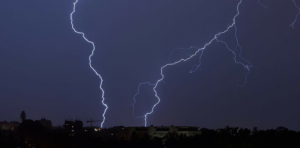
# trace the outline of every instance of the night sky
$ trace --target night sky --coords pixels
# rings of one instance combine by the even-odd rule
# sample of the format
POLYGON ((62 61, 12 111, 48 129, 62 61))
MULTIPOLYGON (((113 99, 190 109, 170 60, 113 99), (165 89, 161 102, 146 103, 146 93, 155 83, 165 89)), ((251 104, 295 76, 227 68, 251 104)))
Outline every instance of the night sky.
MULTIPOLYGON (((263 7, 255 0, 244 0, 240 6, 240 15, 236 18, 237 34, 240 44, 243 48, 242 57, 250 61, 253 65, 248 76, 248 81, 244 87, 236 89, 236 86, 244 83, 247 71, 240 65, 234 63, 232 54, 224 45, 215 41, 204 50, 201 67, 193 73, 188 72, 198 63, 200 54, 188 61, 164 69, 165 80, 157 86, 157 91, 161 101, 155 109, 153 114, 148 116, 148 125, 162 126, 160 125, 185 125, 212 128, 221 128, 227 125, 251 128, 256 125, 259 129, 275 128, 281 125, 294 130, 300 130, 300 65, 300 22, 296 22, 294 29, 290 26, 299 10, 294 6, 293 0, 260 0, 267 8, 263 7)), ((71 27, 70 16, 75 0, 0 0, 0 99, 1 103, 0 112, 0 121, 18 121, 21 111, 26 111, 27 118, 37 120, 43 117, 52 120, 53 126, 62 125, 66 119, 80 119, 84 121, 90 119, 101 120, 105 108, 101 103, 101 92, 99 88, 100 80, 90 68, 88 58, 92 50, 92 45, 86 42, 81 35, 75 33, 71 27)), ((216 33, 223 31, 231 24, 233 18, 237 13, 236 6, 240 0, 153 0, 149 1, 133 0, 79 0, 73 17, 75 28, 85 33, 87 38, 95 43, 96 50, 92 60, 93 67, 100 73, 104 80, 103 85, 106 101, 109 107, 107 111, 104 127, 121 126, 144 126, 144 119, 133 117, 131 104, 140 82, 146 82, 155 83, 160 77, 160 67, 168 63, 171 52, 178 47, 187 48, 194 46, 201 48, 214 37, 216 33)), ((140 89, 140 94, 136 97, 135 116, 141 116, 150 111, 152 107, 158 100, 154 97, 153 86, 143 85, 140 89)), ((233 27, 229 32, 219 37, 233 49, 236 45, 233 27)), ((178 49, 171 58, 171 62, 189 56, 178 49)), ((196 50, 192 49, 188 53, 192 53, 196 50)))

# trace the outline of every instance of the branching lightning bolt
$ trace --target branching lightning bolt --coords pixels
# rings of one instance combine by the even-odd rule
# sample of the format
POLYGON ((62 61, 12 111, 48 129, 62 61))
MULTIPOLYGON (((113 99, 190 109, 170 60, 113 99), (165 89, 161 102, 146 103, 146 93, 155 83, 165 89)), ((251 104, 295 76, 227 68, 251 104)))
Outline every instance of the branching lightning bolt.
POLYGON ((108 108, 108 105, 104 103, 105 98, 104 97, 104 89, 102 87, 103 82, 103 78, 101 76, 93 67, 91 63, 91 58, 94 54, 95 49, 95 45, 94 42, 91 41, 86 38, 84 33, 82 32, 77 31, 74 27, 73 22, 73 15, 75 12, 76 5, 78 2, 78 0, 75 0, 77 1, 73 3, 73 10, 71 14, 70 13, 70 17, 72 28, 73 29, 75 33, 82 35, 82 36, 84 39, 86 41, 91 44, 92 44, 93 47, 92 52, 89 56, 89 65, 90 67, 94 72, 100 79, 100 85, 99 87, 102 92, 102 103, 105 107, 105 108, 104 112, 102 116, 103 116, 103 121, 101 123, 101 127, 102 129, 105 119, 105 114, 108 108))
MULTIPOLYGON (((241 56, 242 48, 239 43, 237 35, 236 19, 239 15, 239 7, 241 4, 243 0, 240 0, 236 7, 237 11, 237 14, 233 17, 233 21, 232 24, 227 27, 227 29, 214 35, 214 37, 201 48, 197 49, 194 53, 195 54, 190 54, 183 49, 179 48, 180 49, 183 50, 184 53, 190 57, 186 58, 183 58, 175 62, 171 63, 170 62, 170 58, 174 51, 173 50, 169 58, 169 63, 161 67, 160 68, 161 73, 161 78, 157 80, 155 84, 151 84, 150 82, 144 82, 139 84, 138 88, 138 92, 134 95, 133 102, 133 110, 132 112, 134 117, 134 111, 135 107, 134 106, 136 102, 136 98, 139 93, 140 87, 145 84, 151 85, 154 86, 153 89, 155 96, 158 100, 153 106, 150 112, 147 112, 143 117, 145 121, 145 126, 147 126, 147 119, 148 115, 152 114, 154 110, 155 107, 159 104, 161 100, 157 93, 156 89, 158 85, 160 82, 164 82, 164 78, 163 69, 169 66, 173 66, 181 62, 184 62, 189 60, 194 57, 200 52, 201 52, 200 56, 199 57, 199 63, 198 65, 194 65, 190 71, 190 73, 192 73, 198 69, 201 65, 201 58, 205 49, 215 41, 224 44, 227 49, 234 55, 234 62, 244 67, 244 69, 248 71, 247 72, 245 76, 245 80, 243 84, 242 85, 238 85, 237 88, 239 87, 243 87, 247 82, 247 78, 249 73, 250 73, 250 69, 253 65, 251 63, 241 56), (230 48, 227 43, 221 40, 219 40, 219 37, 223 34, 228 32, 233 26, 235 30, 236 43, 236 47, 233 49, 230 48), (237 61, 237 57, 243 60, 245 63, 237 61), (239 49, 239 51, 237 55, 236 50, 239 49)), ((91 41, 86 38, 84 33, 76 30, 73 24, 73 15, 75 12, 76 5, 79 1, 77 0, 72 4, 74 5, 72 13, 70 14, 70 18, 73 31, 78 34, 82 35, 82 36, 86 42, 90 43, 93 47, 92 52, 89 56, 89 66, 100 79, 100 85, 99 87, 102 92, 102 103, 105 108, 103 115, 103 120, 101 123, 101 128, 102 128, 105 121, 105 115, 108 108, 108 105, 103 101, 105 101, 104 94, 104 90, 102 87, 103 82, 103 78, 101 76, 93 67, 91 63, 91 59, 94 54, 95 48, 95 44, 91 41)), ((300 13, 300 8, 295 1, 296 0, 291 0, 293 1, 295 6, 299 11, 296 16, 294 21, 293 23, 289 25, 294 29, 294 25, 297 21, 298 17, 300 13)), ((258 1, 258 3, 262 6, 266 8, 267 8, 267 6, 262 4, 259 0, 258 1)))
POLYGON ((187 56, 191 56, 192 55, 187 52, 187 51, 193 49, 198 49, 198 47, 194 46, 189 47, 191 48, 181 48, 179 47, 173 50, 169 56, 169 60, 168 60, 170 64, 171 62, 171 58, 174 52, 178 50, 180 50, 186 54, 187 56))
MULTIPOLYGON (((243 84, 241 85, 239 85, 235 88, 237 89, 238 87, 242 87, 247 83, 247 79, 248 75, 250 72, 250 67, 252 67, 251 63, 250 65, 243 64, 245 63, 239 62, 237 61, 236 58, 237 57, 235 52, 233 51, 235 50, 230 49, 227 43, 223 41, 218 39, 219 38, 216 38, 217 42, 223 43, 229 51, 231 51, 234 56, 234 58, 233 58, 235 63, 237 64, 241 64, 244 68, 245 70, 246 68, 247 72, 245 76, 245 80, 243 84)), ((240 55, 239 57, 241 58, 240 55)))
POLYGON ((292 0, 294 3, 295 7, 299 10, 296 16, 295 17, 294 23, 293 21, 292 24, 289 25, 294 29, 294 25, 297 21, 298 17, 300 13, 300 8, 295 1, 296 0, 292 0))
MULTIPOLYGON (((199 49, 199 48, 195 46, 191 46, 190 48, 177 48, 172 51, 169 57, 169 64, 171 60, 171 57, 176 50, 181 50, 187 55, 188 55, 190 58, 191 54, 187 53, 187 50, 193 49, 197 49, 195 50, 199 49)), ((199 62, 196 66, 195 64, 190 71, 190 73, 192 73, 198 69, 201 65, 201 60, 203 53, 204 50, 203 49, 199 57, 199 62)))
POLYGON ((151 85, 155 86, 154 85, 156 84, 152 84, 149 82, 142 82, 144 83, 140 83, 138 87, 138 92, 134 95, 132 103, 132 108, 133 106, 132 114, 134 118, 135 116, 134 111, 135 109, 136 97, 140 92, 140 88, 141 86, 146 84, 151 85))
MULTIPOLYGON (((156 82, 153 88, 153 90, 155 94, 155 96, 158 100, 154 105, 151 110, 152 111, 148 112, 143 116, 145 121, 145 126, 147 126, 147 116, 153 113, 155 107, 159 104, 161 100, 157 93, 156 89, 158 85, 164 78, 163 69, 169 66, 172 66, 178 64, 178 63, 187 61, 194 57, 200 52, 201 52, 200 56, 199 57, 199 64, 194 66, 190 71, 190 73, 194 72, 196 70, 200 67, 201 63, 201 58, 203 54, 204 49, 205 49, 210 45, 211 45, 213 41, 216 41, 225 44, 226 48, 232 52, 234 56, 234 62, 243 66, 247 71, 247 73, 245 77, 245 81, 242 85, 238 85, 237 87, 241 87, 245 85, 247 81, 247 77, 250 71, 250 67, 252 67, 251 63, 243 58, 241 56, 242 49, 238 41, 236 23, 236 17, 239 16, 239 7, 242 2, 242 0, 240 0, 237 6, 237 13, 233 18, 233 23, 227 27, 227 29, 214 35, 214 36, 209 42, 204 45, 204 47, 197 49, 194 54, 189 55, 189 57, 184 59, 184 58, 172 63, 169 63, 161 67, 161 78, 158 80, 156 82), (235 52, 235 50, 230 49, 227 44, 227 43, 218 39, 221 35, 229 31, 229 30, 234 27, 235 29, 235 35, 237 42, 236 48, 234 49, 238 48, 240 49, 239 52, 238 56, 246 62, 246 64, 237 61, 236 59, 237 55, 235 52)), ((171 56, 172 54, 175 51, 172 51, 171 56)))

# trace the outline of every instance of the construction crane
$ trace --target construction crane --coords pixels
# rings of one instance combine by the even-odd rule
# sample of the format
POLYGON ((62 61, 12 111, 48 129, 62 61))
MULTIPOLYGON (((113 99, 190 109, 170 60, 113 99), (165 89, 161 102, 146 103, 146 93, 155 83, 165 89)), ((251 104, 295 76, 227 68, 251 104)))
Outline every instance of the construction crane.
POLYGON ((91 123, 91 129, 93 126, 92 127, 93 123, 93 122, 97 122, 102 121, 104 120, 92 120, 92 117, 91 120, 87 120, 87 123, 91 123))

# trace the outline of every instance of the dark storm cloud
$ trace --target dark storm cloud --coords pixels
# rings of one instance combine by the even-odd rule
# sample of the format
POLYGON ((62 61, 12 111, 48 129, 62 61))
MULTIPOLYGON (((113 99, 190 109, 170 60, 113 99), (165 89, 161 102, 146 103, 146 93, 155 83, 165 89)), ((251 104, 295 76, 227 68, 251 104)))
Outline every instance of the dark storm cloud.
MULTIPOLYGON (((295 23, 295 29, 289 27, 298 11, 294 6, 292 1, 278 1, 264 0, 267 10, 255 1, 244 0, 240 8, 240 15, 236 20, 240 44, 243 48, 242 56, 251 62, 257 68, 252 68, 248 78, 248 83, 235 91, 235 87, 243 83, 246 72, 242 66, 234 64, 231 53, 221 44, 215 42, 204 51, 201 68, 192 74, 188 72, 198 61, 197 56, 189 61, 164 69, 166 84, 160 83, 157 90, 162 102, 155 108, 154 114, 148 117, 148 124, 161 125, 192 125, 211 128, 222 127, 226 125, 248 127, 270 128, 281 126, 299 130, 299 99, 300 94, 299 77, 299 32, 300 24, 295 23)), ((71 27, 69 16, 72 10, 73 1, 0 1, 0 16, 1 20, 0 31, 0 69, 0 90, 1 108, 0 120, 17 120, 22 110, 26 111, 28 118, 38 119, 44 116, 52 120, 55 125, 62 124, 66 118, 78 118, 83 120, 87 118, 100 119, 104 109, 101 103, 101 92, 98 88, 99 84, 99 79, 88 66, 88 59, 92 46, 83 40, 81 36, 74 33, 71 27)), ((106 117, 108 121, 103 125, 107 127, 117 125, 144 125, 144 120, 132 118, 132 108, 123 106, 130 104, 140 82, 148 81, 154 84, 160 77, 160 67, 168 62, 169 54, 175 49, 179 47, 187 48, 191 46, 203 47, 217 33, 226 29, 227 25, 231 24, 236 11, 237 0, 222 1, 218 0, 208 1, 149 1, 129 0, 125 1, 107 0, 102 1, 86 0, 78 3, 76 12, 74 16, 74 24, 77 30, 85 32, 87 37, 96 44, 96 52, 92 59, 93 65, 104 78, 103 86, 109 107, 106 117)), ((143 115, 150 110, 153 104, 157 101, 150 86, 142 86, 140 95, 137 96, 136 115, 143 115)), ((235 46, 234 33, 232 29, 220 38, 228 43, 231 47, 235 46)), ((171 58, 176 59, 187 56, 179 51, 171 58)))

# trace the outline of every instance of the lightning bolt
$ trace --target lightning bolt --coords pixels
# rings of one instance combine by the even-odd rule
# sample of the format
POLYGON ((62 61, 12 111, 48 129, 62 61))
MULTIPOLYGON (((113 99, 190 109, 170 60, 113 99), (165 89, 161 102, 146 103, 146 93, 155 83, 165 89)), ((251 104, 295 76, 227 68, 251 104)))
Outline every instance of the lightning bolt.
MULTIPOLYGON (((177 48, 172 51, 169 57, 169 64, 171 60, 171 57, 176 50, 181 50, 187 55, 188 55, 190 58, 191 54, 187 53, 187 51, 193 49, 197 49, 195 50, 199 49, 199 48, 195 46, 191 46, 190 48, 177 48)), ((192 73, 198 69, 201 65, 201 60, 203 53, 204 50, 202 50, 201 55, 199 57, 199 61, 198 65, 194 65, 190 71, 190 73, 192 73)))
POLYGON ((267 6, 262 4, 261 1, 262 0, 259 0, 258 3, 262 6, 266 8, 267 8, 267 6))
POLYGON ((73 22, 73 15, 75 12, 76 5, 78 2, 78 0, 75 0, 77 1, 73 3, 73 10, 71 14, 70 13, 70 17, 72 28, 73 29, 75 33, 82 35, 82 36, 86 42, 90 43, 91 45, 92 43, 93 48, 91 54, 89 56, 89 65, 90 67, 94 72, 100 79, 100 85, 99 87, 102 92, 102 103, 104 107, 105 105, 105 109, 104 112, 102 116, 103 116, 103 121, 101 123, 101 127, 102 129, 105 119, 105 114, 108 108, 107 104, 104 103, 105 99, 104 96, 104 89, 102 87, 103 82, 103 78, 101 76, 93 67, 91 63, 92 61, 91 59, 94 54, 95 48, 95 46, 94 42, 91 41, 86 38, 84 33, 82 32, 77 31, 74 27, 73 22))
POLYGON ((294 23, 293 21, 292 24, 289 25, 294 29, 294 25, 297 21, 298 16, 300 13, 300 7, 296 5, 298 4, 294 1, 296 0, 291 0, 293 1, 295 6, 299 11, 295 17, 294 23))
POLYGON ((140 92, 140 88, 141 86, 146 84, 151 85, 155 86, 154 85, 156 84, 152 84, 149 82, 143 82, 139 84, 138 88, 138 92, 134 95, 132 103, 132 108, 133 106, 132 114, 134 118, 135 116, 134 111, 135 109, 136 97, 140 92))
POLYGON ((188 56, 190 56, 192 55, 187 52, 187 51, 193 49, 198 49, 198 47, 194 46, 189 47, 191 48, 181 48, 179 47, 173 50, 169 56, 169 63, 171 63, 171 58, 174 52, 178 50, 180 50, 188 56))
MULTIPOLYGON (((160 68, 161 73, 161 78, 157 80, 153 88, 153 90, 155 94, 155 96, 158 100, 154 105, 151 110, 152 111, 148 112, 143 116, 145 121, 145 128, 147 125, 147 119, 148 115, 152 114, 154 110, 155 107, 159 104, 161 100, 157 93, 156 89, 158 85, 164 78, 165 77, 163 73, 164 68, 168 67, 169 66, 173 66, 181 62, 185 62, 191 59, 196 56, 200 51, 201 53, 199 57, 199 64, 194 66, 190 71, 190 73, 194 72, 196 70, 200 67, 201 63, 201 58, 205 49, 215 41, 225 44, 226 48, 233 53, 234 57, 234 62, 243 66, 247 71, 247 73, 245 77, 245 82, 241 85, 236 86, 238 87, 242 87, 246 84, 247 80, 247 77, 250 72, 250 67, 252 67, 251 63, 243 58, 241 55, 242 49, 238 41, 236 23, 236 17, 240 16, 239 15, 239 6, 241 5, 242 1, 243 0, 240 0, 237 6, 237 14, 233 17, 233 21, 232 24, 227 27, 227 29, 214 35, 214 37, 201 48, 197 49, 194 54, 189 55, 189 57, 187 58, 183 58, 175 62, 166 64, 160 68), (237 43, 237 44, 234 50, 230 49, 227 44, 227 43, 218 39, 221 35, 228 32, 231 28, 234 28, 235 30, 235 35, 237 43), (238 57, 244 60, 246 64, 239 62, 236 60, 237 56, 238 55, 238 57), (238 53, 237 55, 235 51, 238 47, 239 49, 239 55, 238 53)), ((171 56, 172 54, 175 51, 172 51, 171 56)), ((170 62, 170 58, 169 56, 169 60, 170 62)), ((174 49, 177 50, 179 49, 174 49)))
MULTIPOLYGON (((223 41, 218 39, 218 37, 216 38, 217 42, 222 43, 224 44, 229 51, 231 51, 234 56, 234 58, 233 58, 235 63, 238 64, 242 65, 244 68, 245 70, 246 68, 247 72, 245 76, 245 80, 243 84, 241 85, 237 85, 236 90, 238 87, 242 87, 247 83, 247 79, 249 72, 250 74, 250 67, 252 67, 251 63, 250 65, 247 65, 241 62, 239 62, 236 60, 237 54, 233 51, 235 50, 230 49, 227 43, 223 41)), ((239 57, 241 58, 240 55, 239 57)))
MULTIPOLYGON (((200 51, 201 53, 199 57, 199 63, 198 65, 194 65, 190 71, 190 73, 192 73, 198 69, 201 65, 201 58, 205 49, 215 41, 224 44, 227 49, 234 55, 234 59, 233 57, 235 63, 241 65, 247 72, 245 76, 245 80, 243 84, 242 85, 238 85, 237 88, 239 87, 243 87, 247 82, 247 78, 249 73, 250 73, 250 69, 253 65, 251 63, 241 56, 242 48, 239 43, 238 40, 236 23, 236 19, 239 15, 239 8, 243 0, 240 0, 236 7, 237 11, 237 14, 233 17, 233 21, 232 24, 227 27, 227 29, 214 35, 214 37, 201 48, 197 49, 194 53, 195 54, 190 54, 185 51, 185 49, 181 49, 185 54, 189 56, 188 58, 183 58, 179 60, 172 63, 170 63, 170 58, 174 51, 173 50, 169 58, 169 63, 161 67, 160 66, 160 70, 161 78, 157 80, 155 84, 151 84, 150 82, 144 82, 139 84, 138 88, 138 92, 134 95, 133 100, 133 117, 134 115, 134 106, 136 102, 136 98, 139 93, 140 88, 141 86, 146 84, 154 86, 153 89, 155 96, 158 100, 153 106, 150 112, 147 112, 143 117, 145 121, 145 126, 147 126, 147 117, 152 114, 155 108, 160 102, 161 100, 157 93, 156 89, 158 85, 161 81, 164 82, 164 77, 165 77, 163 73, 164 68, 175 65, 182 62, 185 62, 196 56, 200 51), (235 29, 236 46, 234 49, 229 48, 228 44, 225 42, 221 40, 219 40, 219 37, 223 34, 227 33, 231 28, 235 29), (237 57, 243 59, 245 63, 237 61, 237 57), (239 50, 238 54, 235 52, 238 48, 239 50)), ((91 59, 94 54, 95 48, 95 44, 91 41, 86 38, 84 33, 82 32, 77 31, 74 27, 73 22, 73 15, 75 12, 76 5, 79 1, 77 0, 72 4, 74 5, 72 13, 70 14, 70 18, 73 31, 78 34, 82 35, 82 36, 86 42, 92 44, 93 48, 91 53, 89 56, 89 66, 100 79, 100 85, 99 87, 102 92, 102 103, 105 108, 103 115, 102 113, 103 119, 101 123, 101 127, 102 129, 105 119, 105 114, 108 108, 107 104, 104 103, 105 100, 104 95, 104 90, 102 87, 103 82, 103 78, 101 76, 93 67, 91 63, 91 59)), ((291 0, 293 1, 295 6, 299 11, 296 16, 294 21, 290 26, 294 29, 294 25, 297 21, 298 16, 300 13, 300 7, 298 7, 295 1, 296 0, 291 0)), ((259 0, 258 3, 262 6, 266 8, 268 7, 264 5, 259 0)), ((179 49, 174 49, 177 50, 179 49)))

